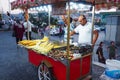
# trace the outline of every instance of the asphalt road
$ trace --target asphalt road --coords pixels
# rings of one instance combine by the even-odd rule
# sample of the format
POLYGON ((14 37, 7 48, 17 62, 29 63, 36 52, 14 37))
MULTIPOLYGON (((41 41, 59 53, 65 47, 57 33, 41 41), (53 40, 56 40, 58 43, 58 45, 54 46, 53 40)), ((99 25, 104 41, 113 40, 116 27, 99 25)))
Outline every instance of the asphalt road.
POLYGON ((28 59, 28 55, 26 50, 23 48, 18 48, 17 50, 17 44, 16 46, 15 38, 10 35, 12 34, 11 31, 0 31, 0 80, 38 80, 37 73, 37 68, 33 66, 33 65, 29 63, 28 59))

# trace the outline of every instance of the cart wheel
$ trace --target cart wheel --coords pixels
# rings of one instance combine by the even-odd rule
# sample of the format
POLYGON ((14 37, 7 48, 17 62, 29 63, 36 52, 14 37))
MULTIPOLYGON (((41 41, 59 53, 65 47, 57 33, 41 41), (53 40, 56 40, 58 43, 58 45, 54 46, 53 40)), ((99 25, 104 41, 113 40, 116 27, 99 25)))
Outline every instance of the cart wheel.
POLYGON ((42 62, 38 68, 38 74, 39 80, 53 80, 52 77, 52 75, 50 69, 43 63, 42 62))

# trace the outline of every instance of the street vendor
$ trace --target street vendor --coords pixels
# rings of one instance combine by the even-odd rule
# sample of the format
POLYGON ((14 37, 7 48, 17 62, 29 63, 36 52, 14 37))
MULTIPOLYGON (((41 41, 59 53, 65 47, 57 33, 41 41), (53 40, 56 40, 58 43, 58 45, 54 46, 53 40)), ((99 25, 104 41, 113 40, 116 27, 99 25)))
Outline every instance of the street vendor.
POLYGON ((70 31, 70 36, 71 36, 76 33, 79 33, 78 42, 80 44, 92 44, 94 46, 96 41, 97 41, 99 35, 97 30, 93 30, 93 39, 91 42, 92 32, 92 25, 89 21, 88 23, 87 20, 85 16, 86 15, 80 15, 78 19, 78 20, 80 23, 71 33, 70 31))

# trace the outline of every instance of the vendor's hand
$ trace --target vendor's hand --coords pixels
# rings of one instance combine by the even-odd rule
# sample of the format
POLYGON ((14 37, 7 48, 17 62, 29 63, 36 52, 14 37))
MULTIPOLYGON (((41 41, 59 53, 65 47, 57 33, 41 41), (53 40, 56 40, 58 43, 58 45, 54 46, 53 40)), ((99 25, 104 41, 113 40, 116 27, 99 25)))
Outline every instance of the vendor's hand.
POLYGON ((65 19, 65 16, 64 15, 60 16, 63 18, 61 19, 65 19))
POLYGON ((64 22, 66 21, 66 18, 63 14, 61 17, 64 22))

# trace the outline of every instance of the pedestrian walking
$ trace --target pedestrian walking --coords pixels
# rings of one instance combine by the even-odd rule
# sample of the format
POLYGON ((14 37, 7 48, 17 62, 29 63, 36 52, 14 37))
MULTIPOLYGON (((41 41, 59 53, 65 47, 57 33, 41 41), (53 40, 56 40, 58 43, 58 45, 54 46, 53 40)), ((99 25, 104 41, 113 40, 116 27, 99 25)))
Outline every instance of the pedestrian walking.
POLYGON ((14 27, 16 23, 17 25, 16 21, 16 17, 13 21, 12 28, 12 37, 15 37, 14 27))
POLYGON ((27 40, 31 40, 32 38, 31 39, 32 28, 35 26, 29 21, 25 20, 25 22, 23 24, 25 28, 25 33, 27 40))
POLYGON ((103 42, 101 42, 100 41, 99 46, 97 49, 96 53, 98 56, 98 61, 105 64, 105 59, 103 53, 103 42))
POLYGON ((62 34, 62 27, 63 26, 59 25, 59 38, 61 38, 62 34))
POLYGON ((111 41, 109 46, 107 47, 109 54, 109 59, 116 59, 116 55, 117 47, 115 46, 115 42, 113 41, 111 41))
POLYGON ((22 23, 18 20, 17 20, 13 27, 14 32, 15 32, 16 41, 17 45, 19 41, 22 41, 23 37, 23 35, 25 31, 23 24, 20 24, 22 23))

